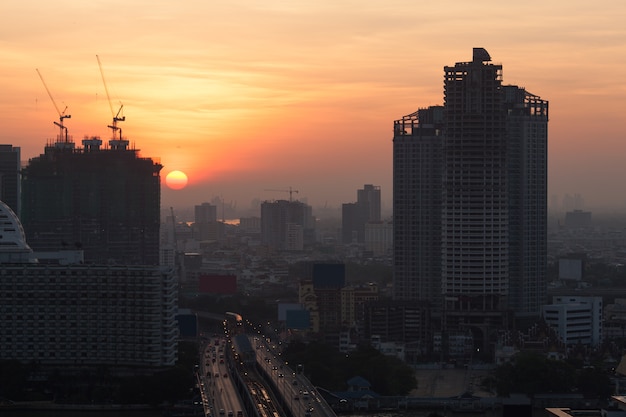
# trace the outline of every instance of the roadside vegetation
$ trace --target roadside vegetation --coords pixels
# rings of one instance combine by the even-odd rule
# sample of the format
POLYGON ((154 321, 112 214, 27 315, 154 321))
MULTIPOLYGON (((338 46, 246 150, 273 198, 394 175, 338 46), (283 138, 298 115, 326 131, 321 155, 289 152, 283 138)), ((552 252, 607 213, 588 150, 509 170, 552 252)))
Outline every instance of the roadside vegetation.
POLYGON ((330 391, 344 391, 348 389, 347 381, 352 378, 358 376, 365 378, 371 385, 370 389, 381 395, 407 395, 418 386, 413 369, 397 358, 386 356, 370 346, 359 346, 356 350, 346 354, 326 344, 314 342, 308 344, 293 342, 282 352, 282 356, 293 368, 298 364, 303 364, 303 372, 313 385, 322 387, 330 391))

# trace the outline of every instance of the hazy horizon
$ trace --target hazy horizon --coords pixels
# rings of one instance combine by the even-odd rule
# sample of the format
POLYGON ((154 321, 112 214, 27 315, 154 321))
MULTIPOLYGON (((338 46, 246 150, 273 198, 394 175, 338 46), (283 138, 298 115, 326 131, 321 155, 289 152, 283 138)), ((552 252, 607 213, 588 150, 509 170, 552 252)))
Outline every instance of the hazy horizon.
POLYGON ((85 2, 62 0, 50 3, 27 0, 0 4, 5 21, 0 30, 0 51, 3 57, 0 76, 2 127, 0 143, 21 147, 22 161, 42 154, 46 144, 57 136, 60 112, 73 116, 63 121, 78 146, 85 135, 110 139, 112 118, 123 105, 122 134, 143 156, 157 159, 163 166, 162 181, 171 170, 185 171, 190 183, 178 192, 163 186, 162 206, 192 206, 218 196, 246 207, 255 197, 264 200, 288 198, 288 194, 264 191, 268 189, 293 189, 312 206, 335 206, 356 201, 356 190, 369 183, 380 186, 384 205, 391 206, 393 121, 422 108, 443 103, 443 66, 471 60, 473 47, 484 47, 503 68, 503 83, 517 85, 550 102, 548 195, 582 194, 586 208, 607 207, 626 208, 621 182, 626 176, 624 131, 626 51, 625 3, 614 0, 586 3, 532 1, 512 4, 491 0, 468 2, 455 0, 420 5, 408 0, 318 2, 269 0, 260 4, 236 0, 224 3, 190 0, 183 2, 100 0, 85 2), (55 103, 51 100, 35 69, 39 69, 55 103), (101 60, 104 83, 96 56, 101 60))

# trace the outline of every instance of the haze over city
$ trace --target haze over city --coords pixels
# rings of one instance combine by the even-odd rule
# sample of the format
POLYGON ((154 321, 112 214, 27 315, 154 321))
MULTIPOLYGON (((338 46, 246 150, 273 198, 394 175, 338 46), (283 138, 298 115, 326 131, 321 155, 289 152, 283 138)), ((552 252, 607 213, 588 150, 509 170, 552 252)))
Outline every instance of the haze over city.
POLYGON ((3 126, 0 142, 20 146, 23 161, 41 154, 47 141, 57 138, 59 116, 35 69, 39 69, 60 111, 73 116, 64 120, 70 136, 78 143, 86 135, 110 138, 111 107, 116 110, 123 104, 122 134, 146 157, 157 158, 162 164, 162 207, 198 204, 217 196, 246 208, 254 198, 267 199, 289 198, 287 193, 264 191, 293 187, 310 205, 335 205, 356 200, 356 189, 367 183, 381 186, 384 205, 391 207, 393 121, 420 108, 443 103, 443 66, 471 59, 472 46, 487 47, 495 63, 502 63, 504 84, 516 84, 550 102, 549 145, 549 195, 582 194, 588 208, 626 205, 621 185, 626 175, 624 160, 626 47, 625 5, 622 1, 562 2, 443 1, 430 4, 389 0, 331 2, 275 1, 256 2, 152 1, 91 1, 61 0, 50 3, 30 0, 3 3, 0 7, 4 22, 0 29, 0 51, 4 59, 0 71, 0 109, 3 126), (165 186, 165 175, 174 170, 185 171, 190 181, 184 189, 172 190, 165 186), (100 57, 111 101, 110 107, 96 56, 100 57))

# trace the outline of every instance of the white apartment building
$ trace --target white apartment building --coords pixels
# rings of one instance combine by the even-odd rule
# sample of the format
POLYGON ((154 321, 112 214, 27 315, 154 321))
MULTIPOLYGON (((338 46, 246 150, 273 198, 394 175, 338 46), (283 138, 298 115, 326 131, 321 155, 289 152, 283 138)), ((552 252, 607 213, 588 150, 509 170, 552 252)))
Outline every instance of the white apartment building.
POLYGON ((547 324, 555 330, 566 345, 585 344, 594 346, 598 346, 602 340, 602 322, 603 306, 602 297, 557 296, 554 296, 552 304, 543 306, 542 311, 543 317, 547 324))

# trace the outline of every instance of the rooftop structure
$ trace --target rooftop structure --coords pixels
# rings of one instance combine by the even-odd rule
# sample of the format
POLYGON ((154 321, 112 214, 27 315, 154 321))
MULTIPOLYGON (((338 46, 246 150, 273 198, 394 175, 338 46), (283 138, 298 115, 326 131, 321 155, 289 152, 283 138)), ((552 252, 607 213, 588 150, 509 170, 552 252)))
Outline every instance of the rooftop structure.
POLYGON ((85 137, 82 148, 77 148, 71 139, 60 141, 47 145, 43 154, 30 160, 22 172, 22 211, 21 218, 28 242, 36 251, 51 251, 71 247, 84 249, 86 263, 105 263, 155 265, 159 264, 160 186, 160 175, 161 165, 149 158, 140 157, 137 150, 129 148, 127 140, 111 139, 108 148, 101 148, 102 142, 98 137, 85 137))

